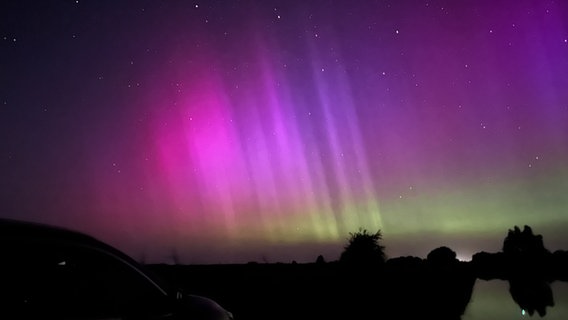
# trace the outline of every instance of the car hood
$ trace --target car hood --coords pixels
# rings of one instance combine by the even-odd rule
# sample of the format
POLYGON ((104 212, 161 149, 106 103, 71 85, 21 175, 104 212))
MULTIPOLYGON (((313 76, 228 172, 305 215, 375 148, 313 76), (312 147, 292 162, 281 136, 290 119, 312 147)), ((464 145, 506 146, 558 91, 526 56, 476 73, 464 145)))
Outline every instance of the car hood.
POLYGON ((213 300, 209 298, 192 294, 178 294, 178 301, 182 310, 180 310, 182 314, 187 315, 188 319, 211 320, 230 320, 234 319, 232 313, 223 308, 223 307, 213 300))

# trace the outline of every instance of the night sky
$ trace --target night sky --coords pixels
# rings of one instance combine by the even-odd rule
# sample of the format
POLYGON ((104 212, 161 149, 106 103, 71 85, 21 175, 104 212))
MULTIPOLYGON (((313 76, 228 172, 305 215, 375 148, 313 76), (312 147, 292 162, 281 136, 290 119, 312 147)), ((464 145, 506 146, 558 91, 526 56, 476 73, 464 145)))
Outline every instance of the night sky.
POLYGON ((11 1, 0 3, 0 216, 52 224, 86 232, 146 262, 219 263, 314 261, 320 253, 328 260, 337 259, 350 234, 362 228, 382 231, 388 257, 407 255, 425 257, 430 250, 446 244, 465 260, 478 251, 498 252, 509 228, 526 225, 542 236, 549 250, 568 249, 568 2, 564 1, 130 1, 11 1))

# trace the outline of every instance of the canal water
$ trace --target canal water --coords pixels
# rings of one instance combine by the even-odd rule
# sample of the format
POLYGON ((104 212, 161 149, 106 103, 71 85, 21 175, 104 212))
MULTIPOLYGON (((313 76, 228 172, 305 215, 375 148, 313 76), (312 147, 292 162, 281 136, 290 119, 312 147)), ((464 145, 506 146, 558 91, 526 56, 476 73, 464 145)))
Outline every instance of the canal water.
POLYGON ((497 319, 501 320, 526 319, 559 320, 564 320, 568 319, 568 282, 555 281, 550 285, 553 291, 555 306, 547 308, 547 314, 541 318, 536 312, 531 316, 522 310, 513 300, 509 292, 509 282, 500 280, 491 280, 487 281, 478 279, 475 284, 472 297, 464 315, 462 316, 462 320, 484 320, 497 319))

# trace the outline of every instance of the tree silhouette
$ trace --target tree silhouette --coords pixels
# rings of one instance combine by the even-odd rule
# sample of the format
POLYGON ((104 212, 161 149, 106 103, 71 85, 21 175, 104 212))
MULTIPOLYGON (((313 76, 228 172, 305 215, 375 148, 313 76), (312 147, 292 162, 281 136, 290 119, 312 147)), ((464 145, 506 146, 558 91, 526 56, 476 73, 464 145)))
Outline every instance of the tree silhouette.
POLYGON ((553 255, 543 246, 543 239, 541 235, 534 235, 531 228, 525 224, 522 232, 516 225, 513 230, 509 230, 508 234, 504 241, 503 248, 503 253, 508 262, 509 272, 509 290, 513 299, 522 309, 527 311, 532 316, 535 311, 542 317, 546 314, 546 308, 554 306, 554 300, 552 291, 549 284, 550 279, 547 275, 547 267, 553 255))
POLYGON ((542 235, 534 235, 530 226, 525 225, 522 232, 517 225, 513 230, 509 229, 507 237, 504 239, 503 252, 508 255, 528 257, 540 257, 551 253, 544 247, 542 235))
POLYGON ((446 246, 442 246, 431 251, 427 256, 427 261, 432 264, 439 265, 450 265, 454 263, 458 262, 456 253, 452 250, 446 246))
POLYGON ((377 301, 382 301, 383 291, 368 289, 373 288, 379 288, 383 274, 385 261, 384 247, 379 242, 383 238, 380 230, 374 233, 370 233, 365 229, 359 228, 359 232, 349 233, 349 238, 348 242, 340 256, 339 263, 341 267, 341 276, 338 280, 338 285, 346 293, 341 300, 341 309, 346 313, 339 317, 337 316, 331 318, 360 319, 370 318, 369 316, 377 313, 377 301))
POLYGON ((386 257, 384 251, 384 246, 380 245, 379 241, 383 238, 380 229, 375 233, 370 233, 365 229, 360 228, 358 232, 350 233, 350 237, 348 243, 340 257, 340 262, 352 266, 375 266, 384 264, 386 257))
POLYGON ((428 314, 436 314, 436 319, 460 319, 470 301, 476 279, 475 275, 468 266, 468 265, 459 261, 456 257, 456 253, 448 247, 443 246, 433 250, 427 255, 426 264, 426 277, 423 283, 427 291, 423 291, 424 295, 424 310, 428 310, 428 314))

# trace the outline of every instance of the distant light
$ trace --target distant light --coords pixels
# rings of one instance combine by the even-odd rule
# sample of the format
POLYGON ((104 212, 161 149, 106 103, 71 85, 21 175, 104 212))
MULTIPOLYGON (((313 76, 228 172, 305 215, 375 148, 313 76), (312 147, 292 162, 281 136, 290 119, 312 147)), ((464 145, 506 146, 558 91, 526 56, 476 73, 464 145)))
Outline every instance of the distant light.
POLYGON ((523 309, 522 308, 521 315, 524 316, 526 315, 526 311, 523 309))
POLYGON ((460 261, 467 262, 473 260, 470 258, 472 257, 467 255, 461 254, 458 253, 456 256, 456 259, 460 261))
POLYGON ((62 261, 57 264, 60 266, 65 266, 66 265, 66 261, 62 261))

